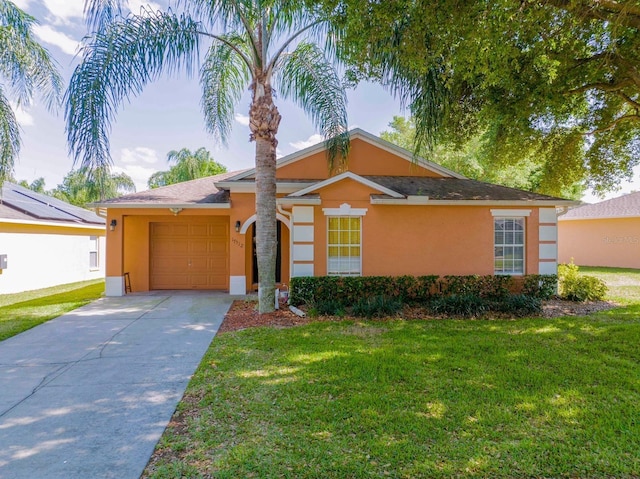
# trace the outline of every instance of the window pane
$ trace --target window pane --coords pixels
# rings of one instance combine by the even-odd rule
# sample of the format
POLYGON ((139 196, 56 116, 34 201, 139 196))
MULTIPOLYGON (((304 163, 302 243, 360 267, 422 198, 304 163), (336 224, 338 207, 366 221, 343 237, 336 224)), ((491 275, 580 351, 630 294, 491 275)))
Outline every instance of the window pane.
POLYGON ((360 275, 360 238, 361 240, 360 228, 361 222, 359 217, 348 217, 330 217, 328 220, 328 260, 327 265, 329 274, 340 275, 360 275))
POLYGON ((525 222, 525 218, 496 218, 494 221, 494 272, 497 274, 524 274, 525 244, 524 228, 525 222))

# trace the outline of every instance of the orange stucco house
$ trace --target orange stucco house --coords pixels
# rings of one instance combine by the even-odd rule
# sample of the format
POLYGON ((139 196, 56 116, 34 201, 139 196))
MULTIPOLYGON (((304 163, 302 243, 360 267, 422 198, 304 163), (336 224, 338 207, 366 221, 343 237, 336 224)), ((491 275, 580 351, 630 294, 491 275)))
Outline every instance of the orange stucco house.
MULTIPOLYGON (((277 179, 279 240, 277 282, 286 283, 294 276, 349 275, 382 275, 555 274, 557 267, 557 223, 556 208, 571 205, 571 201, 471 180, 436 164, 413 157, 411 153, 359 129, 351 131, 351 148, 347 164, 340 172, 328 172, 324 143, 316 145, 278 160, 277 179)), ((255 194, 254 169, 191 181, 121 197, 96 205, 107 210, 107 250, 106 295, 116 296, 125 294, 125 272, 129 276, 132 292, 171 289, 207 289, 228 291, 232 294, 243 294, 255 288, 257 279, 254 256, 255 194)))
POLYGON ((560 240, 559 257, 561 263, 568 263, 573 259, 575 264, 587 266, 602 266, 628 268, 640 268, 640 191, 593 204, 588 204, 572 209, 559 217, 559 236, 560 240))

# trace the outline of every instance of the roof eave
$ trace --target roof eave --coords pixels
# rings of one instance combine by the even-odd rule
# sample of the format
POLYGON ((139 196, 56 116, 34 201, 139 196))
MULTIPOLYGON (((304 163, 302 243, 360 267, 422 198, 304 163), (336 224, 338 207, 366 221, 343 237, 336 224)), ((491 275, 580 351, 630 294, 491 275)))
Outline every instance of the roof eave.
POLYGON ((127 209, 143 208, 148 209, 178 208, 187 209, 227 209, 231 208, 231 202, 223 203, 201 203, 203 204, 195 203, 139 203, 94 203, 89 206, 100 208, 127 209))

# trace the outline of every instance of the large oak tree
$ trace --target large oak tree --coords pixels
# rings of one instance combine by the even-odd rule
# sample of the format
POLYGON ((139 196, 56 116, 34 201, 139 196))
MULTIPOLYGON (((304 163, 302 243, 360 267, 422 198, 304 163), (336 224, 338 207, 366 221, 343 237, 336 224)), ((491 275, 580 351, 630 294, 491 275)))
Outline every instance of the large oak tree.
POLYGON ((334 20, 349 31, 340 53, 354 65, 354 77, 377 78, 407 105, 416 122, 416 146, 444 140, 462 145, 481 132, 485 135, 487 150, 496 166, 515 165, 534 160, 542 165, 545 191, 561 191, 564 186, 584 181, 601 191, 615 188, 621 179, 630 178, 633 167, 640 163, 640 3, 636 0, 396 0, 384 2, 369 0, 323 0, 329 11, 339 11, 334 20), (434 97, 440 106, 433 111, 434 97))

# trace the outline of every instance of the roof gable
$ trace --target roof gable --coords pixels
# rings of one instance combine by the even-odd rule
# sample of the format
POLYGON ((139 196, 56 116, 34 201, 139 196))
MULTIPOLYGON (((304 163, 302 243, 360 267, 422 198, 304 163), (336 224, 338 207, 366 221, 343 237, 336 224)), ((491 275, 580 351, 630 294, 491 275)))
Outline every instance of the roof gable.
MULTIPOLYGON (((354 129, 349 132, 351 141, 355 143, 359 140, 368 146, 370 152, 372 147, 380 151, 387 159, 394 158, 405 164, 407 167, 395 174, 399 176, 407 176, 412 171, 418 176, 430 176, 441 177, 461 178, 465 177, 453 171, 419 157, 415 157, 412 153, 404 149, 360 129, 354 129)), ((292 168, 295 164, 314 157, 314 165, 304 165, 301 169, 305 172, 305 177, 310 179, 321 180, 329 177, 324 156, 326 149, 326 143, 322 142, 284 157, 278 160, 276 168, 282 172, 292 168), (310 173, 314 166, 317 171, 310 173), (321 157, 323 161, 315 161, 321 157)), ((390 175, 389 171, 366 171, 366 162, 360 169, 354 172, 360 176, 373 175, 390 175)), ((227 179, 233 181, 255 178, 255 167, 240 174, 227 179)), ((346 167, 352 171, 352 157, 346 167)), ((301 178, 300 174, 295 175, 289 177, 301 178)), ((369 154, 369 160, 374 155, 369 154)))
POLYGON ((593 204, 586 204, 572 209, 560 217, 561 220, 584 219, 618 218, 635 217, 640 217, 640 192, 635 192, 593 204))
POLYGON ((395 198, 403 198, 403 195, 393 190, 349 171, 348 171, 332 177, 303 189, 297 191, 288 196, 293 197, 300 197, 317 191, 330 185, 337 183, 346 179, 350 179, 366 186, 388 196, 395 198))

